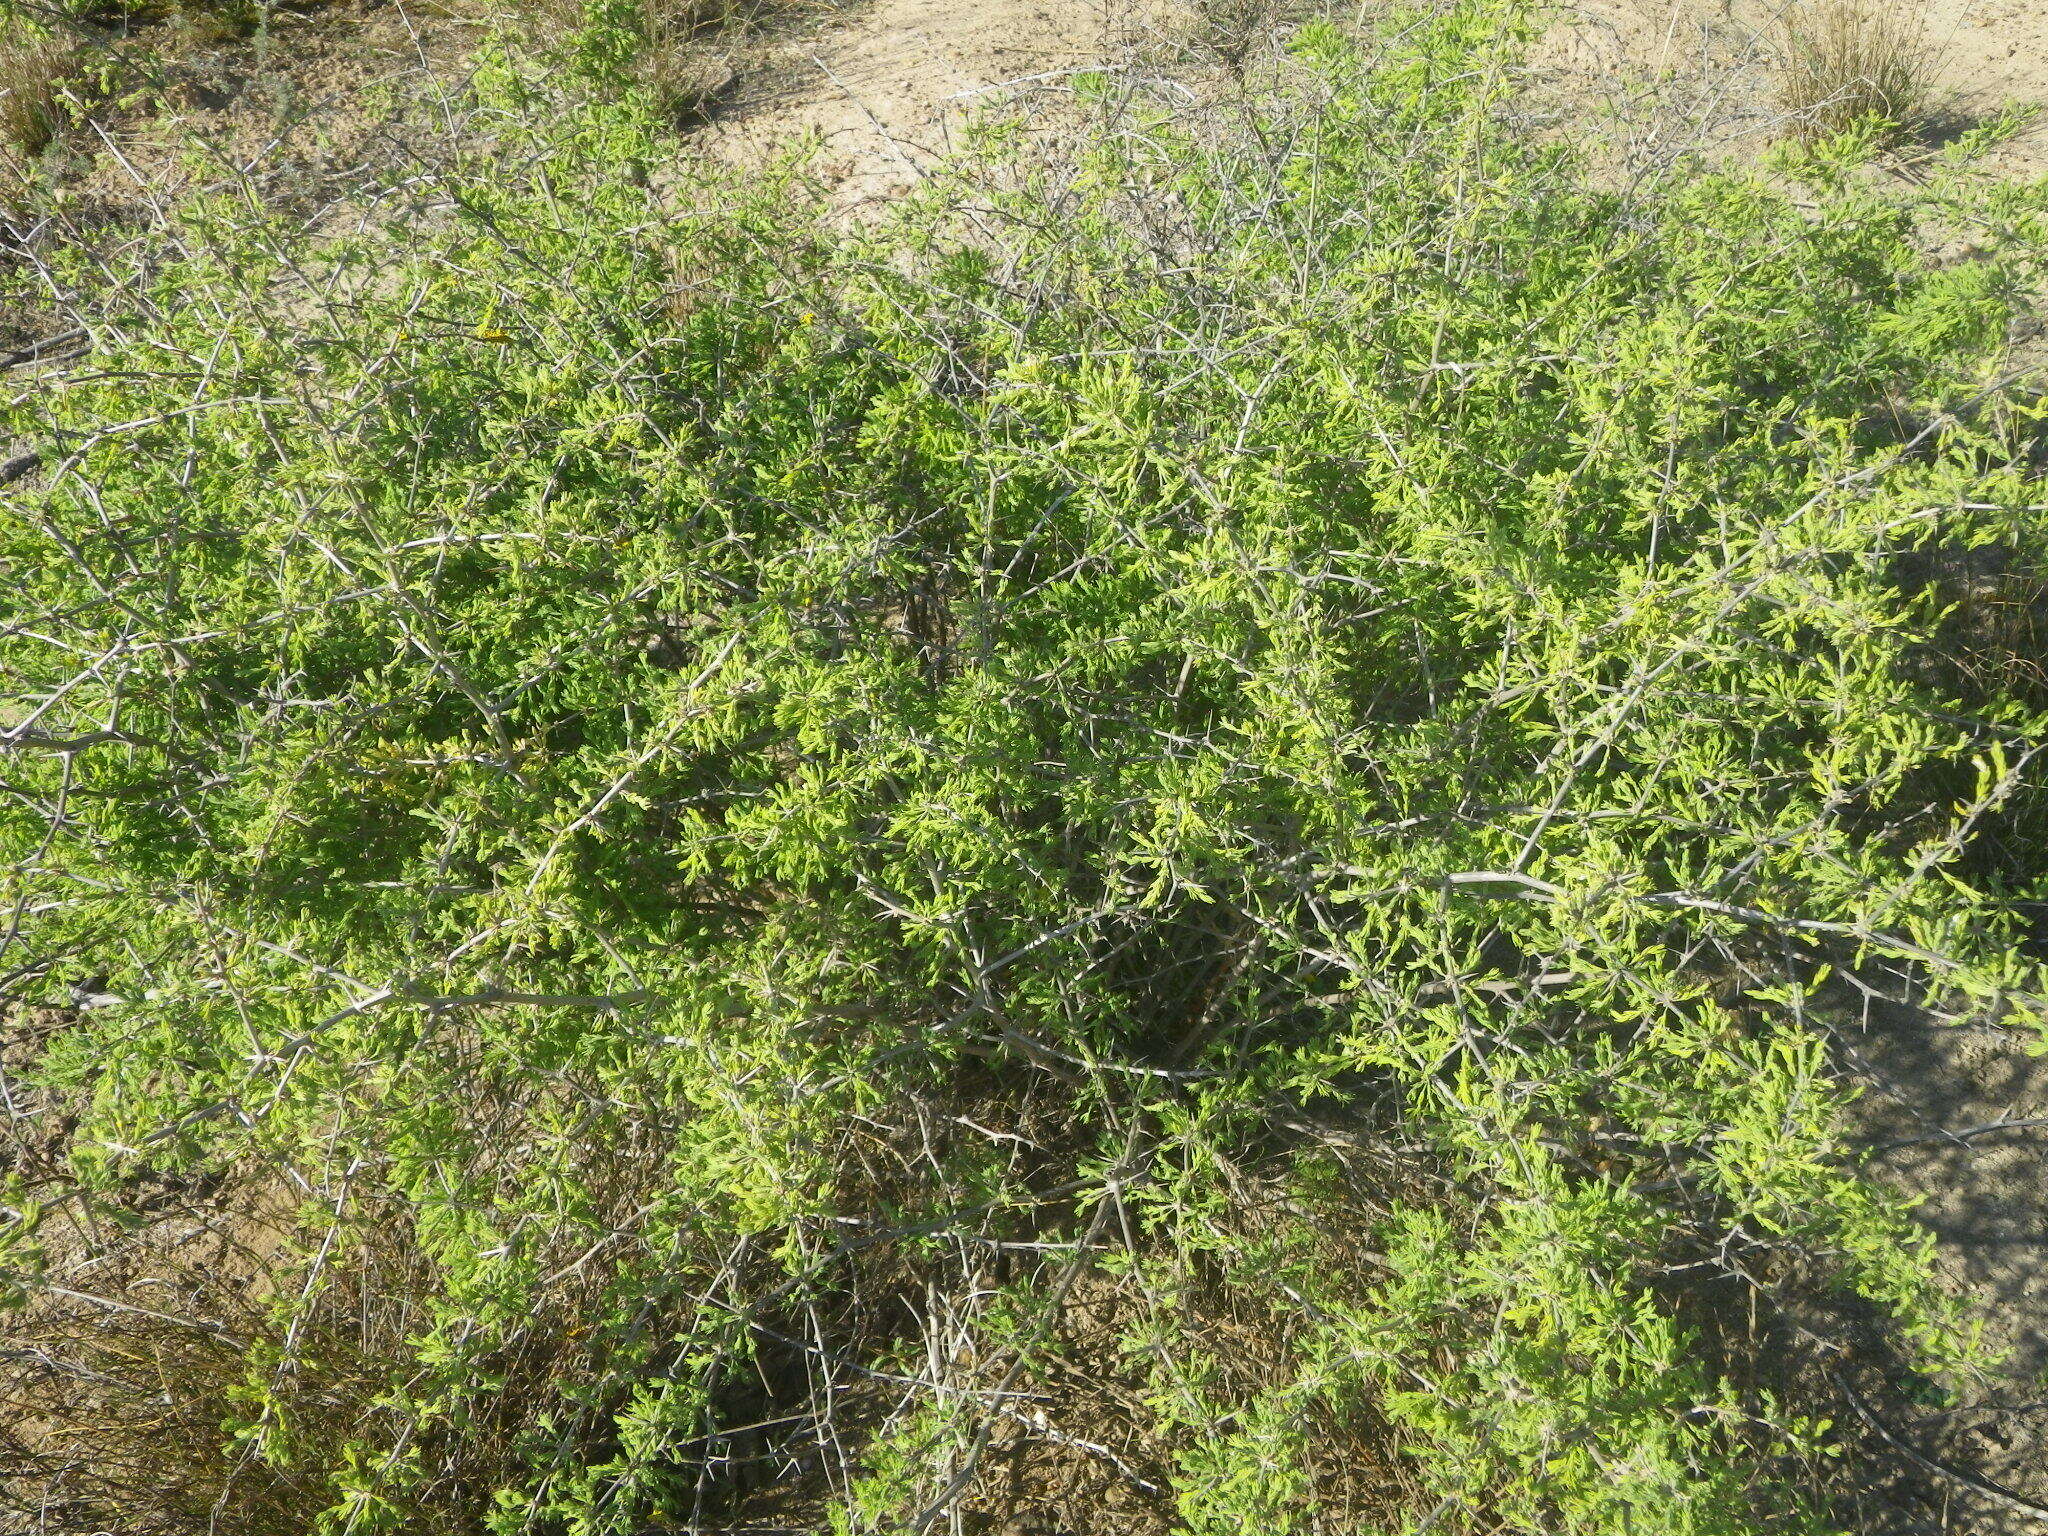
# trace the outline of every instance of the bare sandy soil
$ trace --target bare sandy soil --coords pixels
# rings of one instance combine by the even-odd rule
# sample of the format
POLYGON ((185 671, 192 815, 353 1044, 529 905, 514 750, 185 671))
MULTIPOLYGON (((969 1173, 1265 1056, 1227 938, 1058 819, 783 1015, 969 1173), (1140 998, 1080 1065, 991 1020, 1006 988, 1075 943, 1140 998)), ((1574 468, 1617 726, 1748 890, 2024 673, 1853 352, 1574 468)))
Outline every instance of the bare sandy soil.
MULTIPOLYGON (((1077 69, 1117 62, 1189 36, 1196 0, 855 0, 825 20, 794 28, 750 64, 740 88, 694 137, 699 147, 741 165, 812 143, 820 173, 849 205, 896 196, 949 147, 963 113, 1003 92, 1056 83, 1077 69)), ((1537 60, 1561 104, 1643 117, 1676 107, 1719 143, 1761 142, 1783 130, 1774 66, 1787 0, 1576 0, 1564 7, 1537 60)), ((1923 41, 1943 129, 1952 132, 2013 103, 2048 111, 2048 0, 1893 0, 1923 41)), ((2017 177, 2048 175, 2048 115, 1992 161, 1997 171, 2017 177)))
POLYGON ((818 174, 842 206, 852 209, 898 197, 952 146, 962 117, 1001 94, 1055 86, 1078 69, 1117 64, 1179 24, 1178 7, 1146 0, 866 0, 825 26, 794 29, 760 57, 747 84, 694 135, 698 146, 725 161, 746 166, 809 146, 818 174))
MULTIPOLYGON (((1924 7, 1926 34, 1940 56, 1939 79, 1964 114, 1981 114, 2003 103, 2020 103, 2048 112, 2048 5, 2039 0, 1930 0, 1924 7)), ((2015 174, 2048 175, 2048 125, 2037 125, 2007 155, 2002 164, 2015 174)))
MULTIPOLYGON (((1688 122, 1713 145, 1734 150, 1759 148, 1783 132, 1785 111, 1777 68, 1788 24, 1800 5, 1825 5, 1830 0, 1568 0, 1536 59, 1557 101, 1568 110, 1614 112, 1633 122, 1655 121, 1669 134, 1675 122, 1688 122)), ((2048 0, 1870 0, 1876 11, 1889 13, 1924 62, 1937 141, 2015 104, 2048 114, 2048 0)), ((2048 116, 1992 157, 1989 168, 2016 179, 2048 175, 2048 116)))

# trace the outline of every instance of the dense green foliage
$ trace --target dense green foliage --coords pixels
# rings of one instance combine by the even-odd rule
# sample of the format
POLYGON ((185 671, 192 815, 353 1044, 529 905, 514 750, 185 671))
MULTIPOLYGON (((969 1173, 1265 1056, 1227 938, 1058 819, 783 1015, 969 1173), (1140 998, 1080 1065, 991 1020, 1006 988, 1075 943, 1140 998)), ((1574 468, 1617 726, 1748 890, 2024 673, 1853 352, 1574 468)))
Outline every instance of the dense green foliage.
MULTIPOLYGON (((1873 999, 2028 1026, 2045 990, 2024 919, 2040 874, 2016 853, 2041 788, 2038 709, 1951 612, 1962 552, 2038 549, 2048 528, 2027 446, 2040 414, 2001 380, 2007 328, 2045 249, 2042 195, 1972 181, 1965 142, 1917 186, 1863 175, 1853 139, 1742 171, 1675 164, 1625 183, 1517 116, 1518 12, 1474 3, 1364 46, 1311 27, 1249 107, 1178 111, 1083 80, 1104 125, 1071 175, 1034 172, 1005 128, 880 230, 827 235, 796 179, 680 187, 640 102, 568 100, 559 75, 497 60, 476 86, 498 135, 370 228, 308 242, 233 197, 191 212, 178 260, 137 254, 88 372, 7 404, 0 429, 44 454, 0 524, 8 976, 18 999, 77 1011, 37 1069, 82 1105, 65 1184, 19 1189, 7 1264, 25 1306, 73 1261, 62 1213, 120 1210, 147 1177, 260 1180, 289 1225, 221 1411, 240 1481, 293 1477, 306 1529, 630 1531, 718 1506, 722 1430, 814 1423, 845 1379, 909 1400, 854 1448, 832 1518, 849 1532, 938 1529, 987 1438, 985 1393, 1027 1380, 1083 1283, 1131 1296, 1120 1349, 1174 1458, 1169 1503, 1189 1532, 1333 1530, 1318 1443, 1379 1444, 1389 1496, 1366 1529, 1674 1534, 1825 1528, 1809 1466, 1838 1436, 1794 1369, 1857 1316, 1935 1372, 1966 1358, 1909 1221, 1843 1153, 1829 1025, 1873 999), (1276 1322, 1255 1389, 1190 1320, 1216 1286, 1276 1322), (315 1357, 350 1277, 401 1266, 411 1290, 335 1364, 315 1357), (978 1365, 947 1385, 907 1313, 951 1285, 978 1365), (1330 1128, 1398 1154, 1368 1176, 1330 1128), (993 1282, 973 1254, 1015 1243, 993 1282)), ((599 17, 577 62, 601 74, 623 42, 599 17)))

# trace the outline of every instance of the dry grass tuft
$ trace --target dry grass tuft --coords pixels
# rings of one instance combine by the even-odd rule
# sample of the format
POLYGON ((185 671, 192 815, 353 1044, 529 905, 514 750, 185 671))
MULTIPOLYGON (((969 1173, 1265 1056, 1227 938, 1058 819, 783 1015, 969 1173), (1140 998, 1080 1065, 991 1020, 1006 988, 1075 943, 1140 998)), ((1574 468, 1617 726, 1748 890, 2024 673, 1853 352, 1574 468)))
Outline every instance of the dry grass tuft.
POLYGON ((1928 119, 1932 103, 1935 54, 1928 39, 1924 18, 1910 0, 1798 0, 1784 13, 1784 103, 1801 137, 1816 139, 1833 136, 1876 118, 1895 135, 1909 134, 1928 119))
POLYGON ((59 120, 61 87, 73 57, 71 49, 47 36, 0 40, 0 153, 36 154, 50 142, 59 120))

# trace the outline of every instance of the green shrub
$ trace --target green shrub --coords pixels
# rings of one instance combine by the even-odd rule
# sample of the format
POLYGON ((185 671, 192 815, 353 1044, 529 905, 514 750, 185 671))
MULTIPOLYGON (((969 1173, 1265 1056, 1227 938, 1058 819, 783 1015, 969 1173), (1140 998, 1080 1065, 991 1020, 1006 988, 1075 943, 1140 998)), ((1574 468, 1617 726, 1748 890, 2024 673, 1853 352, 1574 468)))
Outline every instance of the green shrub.
POLYGON ((1323 1450, 1371 1438, 1387 1456, 1388 1529, 1652 1534, 1824 1527, 1803 1468, 1839 1443, 1799 1369, 1874 1316, 1930 1371, 1970 1358, 1912 1224, 1853 1171, 1828 1032, 1869 997, 2030 1027, 2044 983, 2022 916, 2041 872, 1995 854, 2039 809, 2038 714, 2001 674, 1956 680, 1942 586, 1900 574, 1963 550, 2040 548, 2039 408, 2001 383, 2007 325, 2040 271, 2042 195, 1973 181, 1963 145, 1922 188, 1860 177, 1855 139, 1617 190, 1516 110, 1522 11, 1474 0, 1363 45, 1311 26, 1243 109, 1178 110, 1083 79, 1106 130, 1059 176, 1005 127, 880 230, 829 236, 796 178, 677 186, 644 94, 585 100, 574 81, 617 72, 631 29, 587 28, 569 70, 493 61, 476 86, 497 135, 370 229, 308 243, 232 197, 193 210, 176 260, 138 254, 100 320, 96 368, 0 414, 44 459, 5 521, 8 967, 18 998, 77 1010, 37 1070, 80 1107, 64 1182, 15 1192, 22 1327, 44 1327, 160 1189, 239 1179, 292 1231, 239 1293, 243 1379, 219 1397, 235 1454, 197 1509, 291 1478, 303 1528, 620 1532, 733 1511, 762 1461, 837 1502, 839 1403, 909 1399, 835 1516, 844 1528, 926 1530, 971 1489, 998 1395, 1033 1379, 1084 1276, 1129 1298, 1114 1368, 1142 1382, 1186 1529, 1322 1530, 1323 1450), (1182 1300, 1217 1286, 1277 1351, 1258 1384, 1215 1368, 1182 1300), (1339 1121, 1394 1156, 1378 1175, 1333 1148, 1339 1121), (1969 256, 1937 260, 1929 231, 1968 228, 1969 256))

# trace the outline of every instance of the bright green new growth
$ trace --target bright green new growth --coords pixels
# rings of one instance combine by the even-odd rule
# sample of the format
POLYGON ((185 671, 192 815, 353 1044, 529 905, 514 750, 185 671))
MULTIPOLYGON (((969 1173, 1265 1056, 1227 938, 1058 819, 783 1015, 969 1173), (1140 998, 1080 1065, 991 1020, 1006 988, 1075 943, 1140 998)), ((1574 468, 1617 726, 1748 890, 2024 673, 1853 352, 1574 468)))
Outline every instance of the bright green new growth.
POLYGON ((1473 3, 1364 48, 1314 27, 1244 115, 1099 97, 1105 129, 1072 177, 1039 176, 1004 132, 880 231, 834 237, 776 186, 662 192, 649 113, 559 100, 509 61, 479 82, 504 137, 442 180, 419 215, 306 244, 230 200, 195 214, 183 260, 135 273, 90 373, 0 415, 47 463, 4 524, 8 961, 22 997, 102 997, 56 1038, 42 1070, 91 1102, 71 1147, 79 1193, 33 1190, 6 1264, 30 1297, 68 1262, 57 1213, 121 1202, 144 1170, 232 1171, 295 1215, 232 1401, 233 1486, 294 1478, 319 1530, 631 1531, 737 1506, 722 1433, 775 1417, 792 1445, 847 1382, 905 1398, 830 1503, 842 1531, 938 1530, 986 1441, 987 1391, 1026 1383, 1079 1286, 1117 1287, 1182 1527, 1193 1533, 1322 1531, 1319 1442, 1378 1436, 1389 1494, 1367 1529, 1665 1535, 1827 1527, 1804 1469, 1838 1434, 1805 1402, 1838 1316, 1882 1317, 1937 1370, 1968 1351, 1927 1283, 1923 1239, 1844 1156, 1829 1031, 1873 1005, 2032 1025, 2045 984, 2022 917, 2041 872, 2010 853, 2039 809, 2039 712, 2017 684, 1963 665, 1942 564, 1967 550, 2040 548, 2039 409, 2001 381, 2007 324, 2043 253, 2042 196, 1976 184, 1958 153, 1927 188, 1874 183, 1847 141, 1746 172, 1685 167, 1617 188, 1515 115, 1516 11, 1473 3), (920 1395, 928 1355, 897 1304, 953 1265, 983 1373, 920 1395), (1286 1354, 1249 1390, 1176 1300, 1208 1284, 1273 1317, 1286 1354), (359 1266, 395 1244, 415 1289, 337 1365, 314 1357, 359 1266), (1017 1243, 1000 1284, 970 1285, 990 1243, 1017 1243), (1935 260, 1933 228, 1970 231, 1966 256, 1935 260))

